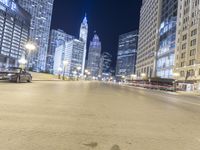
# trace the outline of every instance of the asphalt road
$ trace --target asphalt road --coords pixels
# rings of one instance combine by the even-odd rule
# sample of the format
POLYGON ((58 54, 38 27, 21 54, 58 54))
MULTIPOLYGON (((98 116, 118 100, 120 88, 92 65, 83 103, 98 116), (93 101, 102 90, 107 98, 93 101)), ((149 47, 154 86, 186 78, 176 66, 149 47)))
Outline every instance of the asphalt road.
POLYGON ((200 150, 200 97, 184 96, 177 95, 172 93, 168 93, 138 89, 113 85, 99 83, 81 82, 35 82, 31 84, 24 84, 6 83, 0 83, 0 150, 94 150, 185 150, 200 150))

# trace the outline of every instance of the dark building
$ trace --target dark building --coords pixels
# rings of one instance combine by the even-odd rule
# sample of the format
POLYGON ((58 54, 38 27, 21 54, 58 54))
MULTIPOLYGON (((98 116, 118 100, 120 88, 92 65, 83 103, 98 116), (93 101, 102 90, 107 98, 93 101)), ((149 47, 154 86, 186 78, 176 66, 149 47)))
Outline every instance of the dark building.
POLYGON ((161 15, 161 21, 159 33, 159 48, 157 52, 157 57, 156 74, 158 77, 165 78, 172 78, 173 76, 173 69, 175 57, 175 53, 176 35, 176 24, 177 16, 178 0, 162 0, 161 15))
POLYGON ((95 34, 93 39, 90 43, 89 52, 88 54, 87 69, 91 74, 92 77, 98 77, 100 69, 100 65, 101 51, 101 43, 99 38, 97 34, 95 34))
POLYGON ((135 74, 136 66, 137 53, 138 35, 138 31, 133 31, 122 35, 120 35, 119 39, 118 52, 117 61, 116 72, 116 76, 120 77, 121 76, 129 76, 133 74, 135 74))
POLYGON ((31 15, 21 8, 16 1, 12 0, 0 0, 0 68, 2 68, 12 66, 16 66, 18 65, 18 61, 21 57, 25 55, 26 51, 25 49, 25 45, 29 38, 29 34, 31 18, 31 15))
POLYGON ((100 71, 99 75, 103 76, 101 77, 104 78, 102 77, 107 77, 111 76, 112 72, 111 74, 111 67, 112 59, 112 55, 111 54, 107 52, 103 52, 103 54, 101 56, 100 67, 100 71))

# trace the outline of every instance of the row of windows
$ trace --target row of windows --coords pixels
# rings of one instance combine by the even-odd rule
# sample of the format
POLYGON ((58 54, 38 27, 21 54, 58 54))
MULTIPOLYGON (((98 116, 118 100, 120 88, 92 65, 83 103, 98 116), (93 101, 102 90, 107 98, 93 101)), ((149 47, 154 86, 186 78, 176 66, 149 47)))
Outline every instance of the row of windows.
MULTIPOLYGON (((180 71, 180 76, 183 77, 187 78, 190 77, 194 77, 195 75, 195 70, 193 69, 191 69, 187 71, 180 71)), ((200 68, 198 71, 198 75, 200 75, 200 68)))

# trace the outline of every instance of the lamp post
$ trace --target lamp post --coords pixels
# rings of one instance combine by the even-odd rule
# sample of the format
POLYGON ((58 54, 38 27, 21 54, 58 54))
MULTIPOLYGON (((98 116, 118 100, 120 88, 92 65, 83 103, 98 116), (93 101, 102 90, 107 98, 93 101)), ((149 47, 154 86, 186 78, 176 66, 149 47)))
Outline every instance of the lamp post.
POLYGON ((78 78, 82 75, 81 74, 80 72, 82 68, 79 66, 78 68, 77 66, 78 78))
POLYGON ((26 50, 26 55, 25 56, 28 61, 27 62, 27 67, 29 67, 29 56, 31 52, 36 50, 36 45, 32 42, 28 41, 30 42, 27 42, 24 46, 26 50))
POLYGON ((58 79, 61 79, 61 73, 63 69, 60 67, 58 69, 58 79))
POLYGON ((143 87, 145 85, 145 81, 146 75, 147 74, 143 73, 141 75, 143 82, 143 87))
POLYGON ((64 60, 63 63, 64 68, 63 71, 63 80, 65 80, 65 76, 66 68, 68 64, 68 61, 64 60))
POLYGON ((178 73, 173 73, 174 79, 175 77, 174 86, 174 90, 176 93, 177 89, 177 85, 178 77, 181 75, 178 73))
POLYGON ((18 62, 19 62, 21 68, 24 69, 25 69, 25 65, 27 64, 27 60, 26 59, 22 57, 18 62))

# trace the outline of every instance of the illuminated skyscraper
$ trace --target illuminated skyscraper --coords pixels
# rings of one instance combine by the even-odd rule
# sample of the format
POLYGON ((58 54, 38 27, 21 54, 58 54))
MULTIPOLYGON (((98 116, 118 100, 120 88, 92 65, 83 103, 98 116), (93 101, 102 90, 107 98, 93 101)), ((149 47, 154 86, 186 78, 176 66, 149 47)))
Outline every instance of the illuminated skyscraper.
POLYGON ((59 29, 57 30, 52 29, 51 32, 49 41, 49 45, 47 59, 46 67, 46 71, 50 73, 53 73, 54 59, 55 52, 56 48, 60 46, 66 44, 64 43, 72 40, 75 38, 75 37, 71 35, 67 34, 63 31, 59 29))
POLYGON ((176 24, 177 16, 178 0, 162 0, 161 16, 161 22, 159 32, 159 47, 157 53, 157 57, 156 74, 158 77, 165 78, 171 78, 173 77, 173 73, 174 59, 175 59, 174 55, 175 51, 176 35, 176 24))
POLYGON ((137 57, 136 72, 139 77, 141 77, 143 73, 147 77, 153 77, 155 76, 156 62, 156 54, 158 47, 159 39, 158 32, 160 24, 160 18, 161 0, 143 0, 141 9, 140 14, 139 36, 138 43, 138 50, 137 57))
POLYGON ((18 60, 23 56, 24 58, 25 52, 25 45, 28 40, 30 27, 31 15, 19 6, 17 2, 13 0, 0 0, 0 68, 2 68, 12 66, 17 66, 18 64, 18 60))
POLYGON ((80 32, 80 37, 79 37, 81 41, 83 41, 85 43, 84 47, 83 62, 82 71, 81 72, 83 76, 86 64, 86 61, 87 47, 88 31, 88 26, 87 19, 86 15, 81 25, 80 32))
POLYGON ((138 36, 138 31, 132 31, 130 32, 122 35, 121 34, 119 38, 118 53, 117 59, 116 72, 116 76, 120 77, 123 76, 129 76, 133 74, 135 74, 136 60, 137 56, 137 52, 138 36))
POLYGON ((31 59, 29 65, 31 66, 28 66, 34 69, 32 70, 41 71, 45 71, 47 54, 49 38, 50 28, 52 13, 53 8, 53 4, 54 0, 18 0, 19 4, 27 11, 32 15, 31 25, 30 34, 30 40, 34 41, 37 45, 37 50, 33 53, 31 55, 31 59))
POLYGON ((68 41, 67 41, 62 45, 56 48, 54 59, 54 62, 53 73, 57 75, 62 72, 67 76, 73 77, 81 74, 81 70, 83 65, 82 64, 84 49, 84 45, 85 43, 79 40, 75 39, 74 40, 68 41), (66 61, 68 65, 64 66, 63 61, 66 61), (79 67, 80 69, 80 70, 78 69, 79 67), (61 70, 62 68, 62 71, 61 70))
POLYGON ((93 77, 97 77, 99 75, 100 71, 100 66, 101 50, 101 43, 99 38, 97 34, 95 34, 93 39, 90 43, 89 52, 88 56, 87 69, 91 72, 91 76, 93 77))

